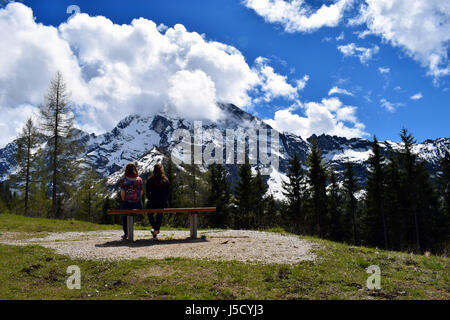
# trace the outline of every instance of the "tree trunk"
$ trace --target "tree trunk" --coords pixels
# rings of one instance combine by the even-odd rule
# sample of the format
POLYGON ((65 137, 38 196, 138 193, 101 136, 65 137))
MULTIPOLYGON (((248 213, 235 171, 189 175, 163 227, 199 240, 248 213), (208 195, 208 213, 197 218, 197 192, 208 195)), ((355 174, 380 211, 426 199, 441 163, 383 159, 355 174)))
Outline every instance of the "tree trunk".
POLYGON ((385 209, 381 208, 381 212, 383 228, 384 237, 385 247, 386 251, 388 248, 388 244, 387 233, 385 217, 384 212, 384 210, 385 209))
POLYGON ((56 187, 57 181, 57 168, 56 161, 57 163, 58 141, 58 131, 59 104, 59 86, 60 84, 58 79, 56 98, 56 102, 55 119, 54 140, 53 167, 53 175, 52 198, 52 205, 53 217, 56 218, 57 214, 57 196, 56 198, 57 191, 56 187))
POLYGON ((31 133, 29 132, 27 144, 27 161, 26 176, 25 195, 25 216, 28 216, 28 207, 29 189, 29 185, 30 167, 30 162, 31 150, 30 152, 31 144, 31 139, 30 135, 31 133))
POLYGON ((420 246, 419 231, 417 217, 417 211, 415 208, 414 212, 415 226, 416 235, 417 245, 418 252, 420 252, 421 248, 420 246))

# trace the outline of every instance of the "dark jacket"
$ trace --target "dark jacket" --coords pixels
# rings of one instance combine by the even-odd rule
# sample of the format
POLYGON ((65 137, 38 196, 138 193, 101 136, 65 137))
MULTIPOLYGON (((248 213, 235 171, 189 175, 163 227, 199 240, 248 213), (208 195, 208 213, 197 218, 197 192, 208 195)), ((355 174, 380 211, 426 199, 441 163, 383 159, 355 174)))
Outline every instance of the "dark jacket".
POLYGON ((161 184, 157 183, 152 177, 147 180, 146 185, 146 196, 148 200, 147 204, 147 208, 152 209, 156 209, 165 208, 169 207, 168 199, 169 193, 169 180, 165 183, 161 184))

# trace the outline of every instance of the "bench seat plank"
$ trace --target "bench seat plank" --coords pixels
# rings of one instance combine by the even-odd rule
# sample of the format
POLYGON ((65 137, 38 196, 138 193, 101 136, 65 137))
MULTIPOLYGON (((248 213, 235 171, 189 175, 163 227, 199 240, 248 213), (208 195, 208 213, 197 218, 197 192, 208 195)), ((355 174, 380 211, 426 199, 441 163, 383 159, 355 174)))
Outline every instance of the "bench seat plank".
POLYGON ((197 208, 175 208, 153 209, 141 209, 119 210, 108 210, 107 213, 110 214, 135 214, 156 213, 172 213, 193 212, 211 212, 216 211, 216 207, 199 207, 197 208))

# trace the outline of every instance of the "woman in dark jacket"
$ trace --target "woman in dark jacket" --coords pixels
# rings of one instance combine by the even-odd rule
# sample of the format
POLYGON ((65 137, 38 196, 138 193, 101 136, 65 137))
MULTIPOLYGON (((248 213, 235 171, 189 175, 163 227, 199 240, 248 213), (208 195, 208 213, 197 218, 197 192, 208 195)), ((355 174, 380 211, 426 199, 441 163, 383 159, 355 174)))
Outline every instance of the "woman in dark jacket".
MULTIPOLYGON (((169 207, 168 199, 169 193, 169 181, 165 175, 164 170, 162 164, 159 163, 155 164, 152 176, 147 180, 146 185, 146 196, 148 200, 147 205, 147 209, 160 209, 169 207)), ((148 217, 153 229, 152 232, 153 238, 157 239, 156 238, 159 233, 162 222, 162 213, 156 213, 156 220, 153 214, 149 214, 148 217)))

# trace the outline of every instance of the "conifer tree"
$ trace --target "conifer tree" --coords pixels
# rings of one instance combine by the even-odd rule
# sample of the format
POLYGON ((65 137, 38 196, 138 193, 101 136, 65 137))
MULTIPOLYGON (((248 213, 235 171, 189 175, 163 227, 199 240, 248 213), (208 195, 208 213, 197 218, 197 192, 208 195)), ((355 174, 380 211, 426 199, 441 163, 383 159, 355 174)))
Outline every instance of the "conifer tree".
POLYGON ((351 220, 351 227, 353 239, 353 243, 356 244, 359 242, 358 232, 357 217, 357 200, 355 194, 359 188, 354 172, 352 163, 348 161, 345 165, 344 180, 343 184, 345 195, 346 212, 347 220, 345 221, 351 220))
POLYGON ((339 193, 339 187, 337 181, 335 172, 332 170, 330 170, 330 187, 328 199, 329 199, 328 207, 330 219, 330 236, 332 240, 337 241, 342 241, 342 216, 341 201, 341 197, 339 193))
POLYGON ((385 205, 384 207, 387 220, 388 230, 388 239, 390 239, 389 248, 396 250, 402 250, 404 245, 405 225, 405 215, 402 209, 401 204, 400 189, 401 185, 400 172, 397 156, 391 152, 389 155, 389 160, 385 168, 385 181, 386 185, 385 196, 385 205))
POLYGON ((28 118, 26 123, 17 139, 17 149, 15 157, 19 169, 13 179, 16 185, 24 194, 24 211, 25 217, 29 215, 30 182, 33 169, 35 163, 34 159, 35 159, 33 152, 39 142, 38 130, 31 118, 28 118))
POLYGON ((409 217, 407 220, 407 236, 409 240, 415 238, 417 251, 421 251, 420 240, 418 208, 417 197, 420 192, 416 183, 416 166, 417 156, 413 153, 412 148, 415 141, 412 135, 408 132, 406 128, 403 128, 400 134, 400 137, 403 143, 403 147, 399 155, 400 171, 402 181, 400 198, 401 196, 402 210, 405 217, 409 217), (413 227, 408 227, 413 220, 413 227))
POLYGON ((450 225, 450 152, 446 151, 444 156, 441 161, 440 165, 440 169, 437 175, 438 187, 440 198, 440 209, 433 221, 432 229, 435 236, 435 242, 433 246, 436 252, 443 253, 448 250, 450 243, 449 233, 450 225))
POLYGON ((438 177, 438 181, 441 197, 441 201, 442 205, 441 205, 443 213, 445 216, 450 218, 450 152, 447 150, 444 157, 442 159, 440 164, 440 168, 439 172, 437 176, 438 177))
POLYGON ((326 227, 328 222, 326 218, 327 208, 326 181, 327 179, 325 166, 322 161, 322 154, 315 137, 313 137, 311 141, 311 152, 309 153, 307 162, 309 169, 307 174, 309 187, 310 199, 310 207, 312 219, 315 221, 316 234, 323 238, 326 234, 326 227))
POLYGON ((99 222, 101 214, 101 208, 103 204, 103 196, 105 192, 102 182, 98 174, 93 167, 89 167, 84 170, 78 190, 76 197, 76 203, 77 201, 75 217, 78 219, 83 220, 94 222, 99 222))
MULTIPOLYGON (((169 156, 166 161, 165 168, 165 173, 169 181, 169 190, 168 201, 170 207, 183 207, 186 202, 183 196, 187 188, 183 184, 183 180, 181 177, 182 174, 178 171, 172 160, 171 156, 169 156)), ((186 226, 186 219, 182 215, 176 214, 169 214, 164 218, 165 224, 173 227, 177 227, 186 226)))
POLYGON ((171 157, 168 157, 165 167, 166 168, 165 173, 169 181, 169 190, 168 201, 170 206, 173 207, 177 207, 178 205, 178 197, 177 199, 178 192, 178 188, 179 184, 177 178, 176 180, 176 175, 173 161, 172 161, 171 157))
POLYGON ((287 175, 288 181, 283 181, 282 185, 283 189, 283 193, 286 198, 287 206, 286 214, 287 214, 286 225, 290 226, 293 232, 305 232, 305 215, 303 202, 305 177, 304 176, 304 171, 301 165, 298 155, 295 152, 293 156, 289 161, 289 166, 287 169, 287 175))
POLYGON ((209 166, 208 170, 209 186, 209 190, 208 201, 209 205, 216 207, 216 213, 209 216, 210 223, 212 227, 217 227, 221 228, 225 227, 228 222, 228 204, 230 199, 230 195, 229 186, 227 179, 227 172, 222 164, 213 163, 209 166))
POLYGON ((12 193, 10 190, 8 182, 4 182, 0 181, 0 213, 5 213, 10 212, 12 199, 12 193))
POLYGON ((77 156, 81 150, 81 145, 77 138, 78 132, 73 125, 74 117, 69 100, 69 95, 66 84, 63 79, 62 74, 58 71, 51 82, 46 96, 44 105, 40 106, 41 127, 48 140, 47 155, 50 161, 52 200, 52 213, 53 217, 59 217, 61 208, 57 204, 63 202, 57 199, 64 195, 68 197, 79 172, 77 161, 77 156))
POLYGON ((40 217, 49 217, 51 209, 51 200, 49 197, 48 187, 49 177, 49 173, 48 169, 46 165, 47 164, 45 154, 40 147, 35 154, 34 157, 35 164, 34 169, 31 174, 31 181, 30 185, 31 191, 31 202, 30 206, 32 215, 40 217))
POLYGON ((263 224, 263 228, 267 229, 268 228, 273 228, 279 225, 280 223, 278 213, 278 204, 272 194, 268 195, 268 196, 266 200, 266 212, 263 224))
POLYGON ((265 221, 265 217, 267 205, 267 198, 266 194, 268 189, 268 185, 263 181, 262 176, 259 169, 257 170, 257 174, 252 180, 253 201, 254 215, 254 220, 251 227, 257 228, 263 226, 263 222, 265 221))
POLYGON ((365 224, 366 230, 365 234, 369 244, 377 246, 383 246, 386 250, 388 246, 387 227, 384 206, 385 208, 385 197, 386 191, 384 179, 385 174, 384 159, 376 136, 374 136, 372 147, 372 153, 368 159, 369 164, 367 172, 366 189, 367 193, 366 197, 365 224))
POLYGON ((253 199, 252 180, 251 167, 249 163, 248 157, 246 157, 244 164, 239 165, 239 169, 238 171, 239 177, 239 181, 238 181, 234 191, 234 195, 236 203, 237 210, 234 214, 234 227, 244 229, 249 227, 254 215, 253 208, 253 199))

